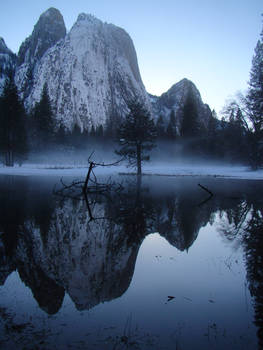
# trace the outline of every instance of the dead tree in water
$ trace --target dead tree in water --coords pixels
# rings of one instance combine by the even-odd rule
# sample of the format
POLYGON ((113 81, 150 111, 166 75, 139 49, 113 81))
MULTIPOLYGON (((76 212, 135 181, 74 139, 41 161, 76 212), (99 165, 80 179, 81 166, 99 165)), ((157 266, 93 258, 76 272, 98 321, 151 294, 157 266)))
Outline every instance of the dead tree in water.
POLYGON ((65 184, 61 177, 60 182, 62 186, 59 190, 54 189, 53 193, 60 196, 64 198, 78 199, 79 200, 84 199, 86 203, 89 214, 90 220, 94 220, 90 206, 91 206, 91 202, 87 199, 89 195, 106 195, 113 191, 117 192, 122 191, 123 188, 121 184, 112 182, 110 177, 106 183, 99 183, 96 176, 94 172, 95 167, 104 167, 115 166, 119 164, 122 160, 107 164, 103 163, 99 163, 91 160, 91 158, 94 152, 88 157, 89 168, 86 177, 84 181, 73 180, 70 184, 65 184))

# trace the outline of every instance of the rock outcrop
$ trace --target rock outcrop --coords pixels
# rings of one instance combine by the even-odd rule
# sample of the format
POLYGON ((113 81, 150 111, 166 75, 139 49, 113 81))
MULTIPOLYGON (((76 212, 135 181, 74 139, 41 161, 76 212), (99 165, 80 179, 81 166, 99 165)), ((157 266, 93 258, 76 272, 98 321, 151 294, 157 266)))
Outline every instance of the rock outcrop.
POLYGON ((182 119, 182 111, 189 95, 191 93, 197 112, 197 120, 199 124, 202 129, 207 129, 209 122, 211 118, 211 111, 208 105, 203 103, 200 93, 194 83, 187 79, 183 79, 177 83, 172 86, 167 92, 163 93, 160 97, 149 95, 150 97, 152 107, 152 111, 156 120, 160 116, 162 116, 166 125, 169 123, 169 119, 172 111, 174 112, 176 120, 176 125, 179 134, 181 129, 182 119))
POLYGON ((90 15, 81 13, 69 33, 65 36, 64 20, 57 10, 50 9, 42 14, 32 34, 21 46, 18 56, 18 66, 16 74, 16 81, 21 95, 25 100, 25 104, 28 110, 39 101, 44 84, 47 83, 49 94, 58 126, 63 125, 70 131, 77 123, 82 130, 101 125, 105 125, 107 119, 116 114, 122 117, 127 111, 127 102, 136 96, 149 104, 148 97, 142 82, 138 66, 136 53, 131 38, 124 30, 113 25, 105 23, 90 15))

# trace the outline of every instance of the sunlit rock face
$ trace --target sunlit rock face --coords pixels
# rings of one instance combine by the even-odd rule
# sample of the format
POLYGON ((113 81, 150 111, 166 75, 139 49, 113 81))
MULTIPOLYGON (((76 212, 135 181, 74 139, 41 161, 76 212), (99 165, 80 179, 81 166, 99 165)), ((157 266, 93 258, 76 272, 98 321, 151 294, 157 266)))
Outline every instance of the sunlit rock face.
POLYGON ((90 15, 81 13, 69 33, 66 36, 63 18, 56 9, 50 9, 41 16, 31 36, 21 46, 18 58, 19 65, 16 75, 16 80, 21 94, 25 99, 26 108, 32 107, 40 98, 44 83, 47 83, 49 95, 53 106, 58 126, 63 125, 70 131, 76 123, 82 129, 86 129, 92 126, 104 125, 107 119, 116 114, 122 116, 128 111, 127 103, 136 96, 149 105, 148 98, 140 76, 136 53, 131 38, 124 30, 111 24, 104 23, 90 15), (52 23, 50 32, 48 29, 50 22, 52 23), (28 80, 31 80, 28 88, 28 80))
POLYGON ((203 103, 200 93, 194 83, 187 79, 183 79, 177 83, 172 86, 167 92, 163 93, 160 97, 149 95, 150 97, 153 114, 156 120, 160 116, 162 116, 166 124, 168 124, 170 116, 173 110, 175 114, 178 133, 180 133, 180 131, 182 120, 182 109, 184 106, 188 96, 189 92, 192 93, 193 98, 197 109, 197 119, 201 127, 205 129, 208 127, 209 121, 211 118, 211 111, 208 105, 203 103))
POLYGON ((5 80, 9 73, 9 72, 14 70, 15 69, 16 61, 16 56, 7 46, 3 38, 1 36, 0 39, 0 94, 2 93, 5 80))

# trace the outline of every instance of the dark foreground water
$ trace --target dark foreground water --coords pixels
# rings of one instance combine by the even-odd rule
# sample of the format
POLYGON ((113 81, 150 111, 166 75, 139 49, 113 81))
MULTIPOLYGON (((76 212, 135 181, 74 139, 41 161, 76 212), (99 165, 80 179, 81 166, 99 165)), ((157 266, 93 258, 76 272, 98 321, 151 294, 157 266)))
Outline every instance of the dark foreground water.
POLYGON ((262 349, 263 343, 263 205, 262 198, 263 182, 209 178, 144 177, 141 184, 131 177, 122 177, 124 191, 88 197, 89 207, 83 198, 79 200, 53 195, 52 190, 58 179, 2 176, 0 180, 0 349, 9 349, 181 349, 262 349), (213 193, 212 197, 197 184, 205 186, 213 193))

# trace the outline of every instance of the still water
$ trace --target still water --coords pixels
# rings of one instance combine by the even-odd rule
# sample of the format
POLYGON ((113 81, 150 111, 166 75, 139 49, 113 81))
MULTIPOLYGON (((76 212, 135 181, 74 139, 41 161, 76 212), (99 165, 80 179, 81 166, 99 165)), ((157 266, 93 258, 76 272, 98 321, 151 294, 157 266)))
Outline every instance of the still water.
POLYGON ((182 178, 145 176, 139 184, 135 178, 126 176, 115 179, 123 184, 123 191, 89 196, 88 203, 83 198, 75 199, 73 195, 59 196, 53 193, 54 185, 59 186, 59 179, 55 178, 0 176, 0 349, 139 349, 263 349, 263 207, 262 196, 263 182, 212 178, 182 178), (210 190, 213 196, 203 189, 198 184, 210 190))

